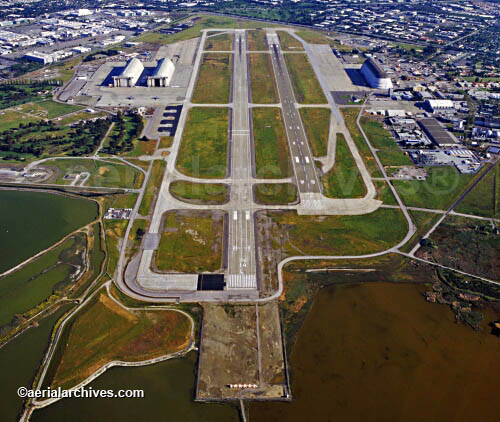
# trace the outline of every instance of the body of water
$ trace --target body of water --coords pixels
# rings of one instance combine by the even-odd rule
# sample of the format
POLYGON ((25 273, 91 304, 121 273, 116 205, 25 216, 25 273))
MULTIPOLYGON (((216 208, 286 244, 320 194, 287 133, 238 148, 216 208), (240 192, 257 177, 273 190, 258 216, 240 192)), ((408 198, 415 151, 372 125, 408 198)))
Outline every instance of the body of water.
MULTIPOLYGON (((486 323, 482 332, 476 332, 467 326, 455 324, 453 312, 447 306, 427 303, 422 296, 422 287, 408 284, 369 283, 360 285, 339 285, 322 289, 317 295, 311 310, 301 330, 290 359, 293 403, 268 402, 250 404, 250 420, 256 422, 273 421, 399 421, 450 421, 457 422, 475 420, 487 422, 500 420, 498 405, 498 388, 500 377, 500 339, 491 335, 486 323)), ((499 317, 489 311, 486 322, 499 317)))
POLYGON ((22 407, 23 401, 17 394, 17 389, 20 387, 30 388, 34 376, 43 357, 43 354, 47 347, 52 329, 56 321, 72 306, 70 305, 62 308, 58 311, 41 321, 38 327, 31 328, 0 349, 0 372, 1 376, 0 389, 0 420, 7 422, 15 422, 17 416, 22 407))
POLYGON ((93 201, 44 192, 0 190, 0 257, 0 273, 5 271, 55 243, 67 234, 83 226, 96 218, 98 214, 97 204, 93 201))
POLYGON ((118 421, 122 422, 153 421, 192 422, 239 422, 239 416, 238 409, 227 404, 213 404, 197 403, 193 401, 194 397, 196 353, 192 352, 187 356, 182 358, 170 360, 150 366, 138 367, 116 367, 107 371, 88 386, 94 389, 112 389, 116 392, 121 389, 143 389, 145 398, 127 399, 109 399, 105 398, 93 399, 64 399, 46 408, 34 411, 31 422, 48 422, 61 421, 84 422, 93 421, 97 422, 118 421))

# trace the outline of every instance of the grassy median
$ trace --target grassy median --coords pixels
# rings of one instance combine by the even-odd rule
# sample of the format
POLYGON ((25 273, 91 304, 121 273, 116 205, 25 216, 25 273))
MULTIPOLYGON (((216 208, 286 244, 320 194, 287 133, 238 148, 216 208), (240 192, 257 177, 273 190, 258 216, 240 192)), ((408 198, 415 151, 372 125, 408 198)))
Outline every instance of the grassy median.
POLYGON ((360 109, 356 107, 352 108, 342 108, 341 110, 347 127, 355 143, 368 171, 372 177, 382 177, 382 174, 375 160, 356 123, 356 122, 360 109))
POLYGON ((366 188, 355 161, 347 144, 343 134, 337 133, 335 164, 331 171, 326 174, 322 177, 322 181, 324 188, 323 192, 327 197, 336 198, 358 198, 363 197, 366 193, 366 188))
POLYGON ((333 40, 328 39, 324 34, 312 31, 303 30, 301 31, 296 32, 296 35, 303 39, 306 42, 310 44, 327 44, 333 47, 335 46, 335 41, 333 40))
POLYGON ((265 54, 254 53, 249 55, 250 76, 251 86, 251 92, 252 102, 256 104, 271 104, 280 102, 274 76, 274 74, 270 54, 265 54))
POLYGON ((375 180, 373 182, 375 186, 377 193, 377 199, 382 201, 385 203, 383 204, 392 205, 398 205, 397 201, 386 181, 380 180, 375 180))
POLYGON ((153 202, 155 196, 159 190, 161 185, 166 165, 166 162, 162 160, 155 160, 153 163, 151 172, 143 198, 139 209, 139 213, 144 216, 150 215, 151 210, 151 206, 153 202))
POLYGON ((287 32, 285 31, 276 31, 278 35, 280 41, 281 49, 285 51, 289 50, 294 51, 303 51, 304 49, 300 41, 299 41, 287 32))
POLYGON ((260 204, 267 205, 284 205, 296 202, 298 198, 296 185, 289 183, 268 183, 264 184, 258 184, 254 186, 254 191, 255 201, 260 204))
POLYGON ((169 187, 170 193, 177 199, 191 203, 197 204, 218 205, 226 203, 229 198, 229 190, 228 186, 224 184, 204 183, 196 183, 178 180, 171 183, 169 187))
POLYGON ((296 98, 298 103, 309 104, 326 104, 327 102, 320 85, 316 77, 313 69, 308 59, 306 54, 284 54, 285 59, 292 83, 296 98))
POLYGON ((408 227, 405 218, 399 209, 388 209, 380 208, 374 212, 365 215, 347 216, 302 216, 293 211, 265 211, 258 214, 258 225, 271 223, 271 227, 266 228, 270 233, 279 233, 284 234, 281 240, 281 246, 284 256, 307 255, 361 255, 385 250, 393 246, 403 239, 407 232, 408 227), (386 226, 390 222, 390 231, 386 226))
POLYGON ((184 174, 194 177, 213 178, 225 178, 227 170, 228 120, 228 109, 224 108, 201 108, 195 107, 190 110, 185 127, 176 163, 177 169, 184 174))
POLYGON ((323 108, 301 108, 300 111, 301 116, 305 129, 307 137, 311 146, 312 152, 315 157, 327 156, 330 119, 331 109, 323 108))
POLYGON ((285 129, 283 123, 280 108, 253 108, 252 110, 254 141, 255 145, 255 153, 256 173, 258 178, 280 178, 291 177, 292 170, 285 129))
POLYGON ((213 103, 220 104, 224 104, 229 103, 232 68, 232 54, 222 53, 206 53, 203 56, 196 87, 192 99, 193 103, 209 104, 213 103))
POLYGON ((224 233, 224 212, 196 211, 174 211, 165 214, 164 226, 156 256, 156 266, 159 271, 169 271, 187 273, 212 272, 219 270, 222 265, 222 256, 224 233))
POLYGON ((232 49, 233 35, 228 33, 218 34, 219 35, 208 36, 206 39, 205 50, 224 51, 231 51, 232 49))
POLYGON ((248 51, 264 51, 268 50, 268 48, 265 31, 261 30, 247 30, 248 46, 248 51))

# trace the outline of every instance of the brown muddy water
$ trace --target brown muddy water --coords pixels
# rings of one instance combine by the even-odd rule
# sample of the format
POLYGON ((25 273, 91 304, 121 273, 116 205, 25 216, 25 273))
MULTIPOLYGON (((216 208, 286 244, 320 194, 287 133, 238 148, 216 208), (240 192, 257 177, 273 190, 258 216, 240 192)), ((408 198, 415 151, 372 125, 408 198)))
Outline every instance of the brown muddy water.
POLYGON ((255 422, 276 421, 406 421, 454 421, 500 421, 500 409, 498 405, 498 393, 500 385, 500 339, 492 336, 486 322, 499 317, 491 312, 486 315, 484 331, 476 332, 467 326, 455 324, 453 313, 447 306, 427 303, 422 296, 422 286, 407 284, 366 284, 333 286, 320 290, 302 328, 290 358, 293 403, 253 403, 250 407, 250 420, 255 422))

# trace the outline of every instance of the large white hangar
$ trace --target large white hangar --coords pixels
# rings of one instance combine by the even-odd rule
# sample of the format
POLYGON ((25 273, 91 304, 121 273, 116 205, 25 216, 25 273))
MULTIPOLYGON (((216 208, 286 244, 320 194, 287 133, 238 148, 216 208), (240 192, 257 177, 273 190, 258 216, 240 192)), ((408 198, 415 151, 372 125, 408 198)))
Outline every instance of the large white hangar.
POLYGON ((173 75, 175 70, 175 66, 171 59, 167 58, 161 58, 158 62, 156 67, 153 72, 151 76, 148 76, 147 81, 147 87, 166 87, 170 85, 171 81, 173 75))
POLYGON ((156 67, 154 68, 149 67, 145 68, 144 64, 137 58, 133 58, 128 61, 124 69, 117 76, 113 76, 113 87, 133 87, 141 85, 141 86, 154 87, 169 87, 175 70, 175 66, 171 59, 165 57, 158 60, 156 67))
POLYGON ((371 88, 382 89, 389 89, 393 87, 392 81, 388 75, 376 61, 371 58, 366 60, 361 68, 361 73, 368 83, 371 88))
POLYGON ((113 87, 134 87, 139 79, 141 75, 144 70, 144 66, 140 60, 136 58, 132 58, 127 64, 121 73, 117 76, 113 76, 113 87))

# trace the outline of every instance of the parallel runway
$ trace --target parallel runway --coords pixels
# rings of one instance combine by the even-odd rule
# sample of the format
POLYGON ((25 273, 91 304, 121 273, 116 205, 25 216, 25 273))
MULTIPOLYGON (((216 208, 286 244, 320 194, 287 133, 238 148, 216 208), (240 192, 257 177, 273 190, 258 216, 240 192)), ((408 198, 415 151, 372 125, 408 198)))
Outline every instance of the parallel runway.
POLYGON ((313 158, 302 123, 299 112, 295 105, 296 102, 291 81, 279 43, 278 37, 273 34, 269 34, 268 39, 270 47, 273 66, 282 108, 282 112, 288 140, 292 162, 297 181, 297 186, 300 193, 321 193, 321 188, 317 175, 313 158))
POLYGON ((229 212, 228 276, 227 281, 228 289, 257 289, 254 225, 252 189, 252 170, 248 97, 247 51, 245 31, 236 31, 234 42, 233 105, 231 152, 231 202, 232 206, 229 212))

